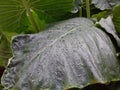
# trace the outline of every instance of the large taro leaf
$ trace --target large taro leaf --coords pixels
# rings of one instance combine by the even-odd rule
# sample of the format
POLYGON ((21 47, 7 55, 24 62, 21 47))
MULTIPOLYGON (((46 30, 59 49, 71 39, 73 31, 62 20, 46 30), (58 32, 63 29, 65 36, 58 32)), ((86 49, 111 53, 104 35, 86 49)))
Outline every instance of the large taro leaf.
POLYGON ((98 8, 102 10, 109 9, 110 9, 117 4, 120 3, 120 0, 92 0, 92 3, 98 8))
MULTIPOLYGON (((46 22, 54 19, 56 19, 61 16, 65 14, 67 13, 65 12, 71 11, 71 10, 73 6, 73 0, 0 0, 0 24, 4 29, 5 30, 15 32, 20 32, 20 31, 17 30, 21 29, 21 31, 22 32, 27 29, 27 28, 29 25, 28 19, 26 19, 28 16, 28 12, 26 15, 26 6, 28 10, 30 10, 31 14, 33 10, 36 12, 39 17, 40 21, 45 20, 46 22), (50 20, 49 20, 47 19, 50 19, 50 20)), ((35 18, 33 14, 33 17, 34 21, 36 17, 35 18)), ((36 22, 37 23, 38 19, 36 22)))
POLYGON ((16 36, 13 40, 12 45, 13 43, 14 56, 10 61, 10 62, 7 69, 2 78, 2 83, 5 87, 5 89, 18 90, 63 90, 74 87, 81 88, 82 88, 88 85, 98 83, 108 83, 112 81, 120 80, 120 66, 115 54, 116 53, 110 39, 109 38, 103 31, 99 29, 94 26, 93 22, 88 19, 82 18, 75 18, 73 19, 72 19, 53 24, 48 27, 47 30, 38 34, 28 35, 24 35, 16 36))

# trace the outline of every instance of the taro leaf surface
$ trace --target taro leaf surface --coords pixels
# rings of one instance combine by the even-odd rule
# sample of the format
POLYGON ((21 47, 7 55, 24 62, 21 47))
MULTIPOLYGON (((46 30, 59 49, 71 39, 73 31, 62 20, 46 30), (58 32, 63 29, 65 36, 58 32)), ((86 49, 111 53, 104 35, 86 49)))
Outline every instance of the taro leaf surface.
POLYGON ((2 83, 5 87, 5 89, 18 90, 65 90, 73 87, 82 88, 88 85, 98 83, 108 83, 112 81, 115 81, 120 80, 120 66, 118 61, 116 58, 115 53, 116 53, 112 43, 111 42, 110 38, 101 30, 94 26, 93 22, 91 20, 83 18, 75 18, 69 20, 63 21, 49 26, 46 31, 44 31, 38 34, 29 35, 22 35, 16 36, 13 40, 12 45, 13 43, 14 56, 10 61, 10 62, 7 69, 2 78, 2 83))
POLYGON ((65 12, 71 11, 71 10, 73 7, 73 0, 0 0, 0 26, 1 24, 4 29, 4 30, 17 32, 20 28, 21 32, 27 29, 28 25, 29 27, 28 19, 26 19, 27 15, 26 12, 26 8, 24 7, 27 7, 30 11, 34 10, 38 15, 40 20, 45 20, 45 21, 49 19, 52 20, 52 19, 56 19, 61 16, 65 14, 67 13, 65 12))
POLYGON ((120 0, 92 0, 92 3, 98 8, 102 10, 109 9, 110 9, 117 4, 120 3, 120 0))

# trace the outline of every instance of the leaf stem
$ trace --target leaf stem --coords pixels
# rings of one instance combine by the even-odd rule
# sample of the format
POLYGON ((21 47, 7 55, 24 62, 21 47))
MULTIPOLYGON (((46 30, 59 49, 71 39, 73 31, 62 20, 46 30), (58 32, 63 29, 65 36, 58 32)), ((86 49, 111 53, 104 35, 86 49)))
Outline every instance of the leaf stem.
POLYGON ((86 0, 86 10, 87 18, 90 18, 90 0, 86 0))
POLYGON ((39 30, 33 16, 29 6, 28 1, 24 0, 22 0, 23 2, 23 4, 25 8, 26 12, 28 16, 28 18, 32 26, 35 30, 37 32, 39 32, 39 30))
POLYGON ((79 17, 82 17, 82 7, 80 7, 79 10, 79 17))

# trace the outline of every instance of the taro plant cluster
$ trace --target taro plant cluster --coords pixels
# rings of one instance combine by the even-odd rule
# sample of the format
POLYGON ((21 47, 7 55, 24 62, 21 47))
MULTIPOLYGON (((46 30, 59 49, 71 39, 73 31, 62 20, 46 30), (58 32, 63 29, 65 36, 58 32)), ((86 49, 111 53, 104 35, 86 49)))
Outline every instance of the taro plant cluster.
MULTIPOLYGON (((120 1, 118 0, 0 0, 0 69, 1 71, 0 72, 3 72, 5 68, 7 68, 8 59, 13 56, 13 52, 11 46, 11 37, 20 34, 30 34, 42 32, 50 25, 55 22, 61 21, 76 17, 84 17, 90 19, 95 23, 96 27, 100 28, 104 31, 112 37, 110 38, 114 38, 115 41, 113 41, 118 52, 116 55, 119 56, 119 48, 120 42, 119 38, 120 30, 120 1), (111 28, 115 30, 114 31, 110 30, 111 28)), ((2 76, 2 73, 0 73, 1 74, 0 76, 2 76)), ((2 90, 2 85, 1 88, 2 90)))

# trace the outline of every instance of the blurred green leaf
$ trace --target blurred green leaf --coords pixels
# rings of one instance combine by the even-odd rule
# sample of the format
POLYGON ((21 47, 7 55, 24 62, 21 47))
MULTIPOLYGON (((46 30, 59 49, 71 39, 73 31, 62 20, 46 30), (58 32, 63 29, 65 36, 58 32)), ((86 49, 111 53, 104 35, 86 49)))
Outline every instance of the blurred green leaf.
POLYGON ((6 66, 8 62, 8 60, 11 56, 12 58, 12 51, 10 45, 10 43, 6 36, 1 32, 0 33, 0 66, 6 66))
POLYGON ((39 30, 41 30, 45 29, 46 25, 45 21, 41 19, 40 20, 37 13, 36 15, 36 12, 32 10, 33 11, 31 11, 35 21, 37 25, 39 30))
POLYGON ((108 11, 103 11, 101 12, 100 12, 96 14, 92 15, 92 18, 97 18, 98 22, 101 18, 105 18, 112 12, 108 11))
POLYGON ((119 17, 120 15, 120 4, 116 5, 113 9, 113 14, 114 18, 119 17))
POLYGON ((118 33, 120 34, 120 4, 116 5, 113 9, 113 22, 118 33))
MULTIPOLYGON (((0 0, 0 24, 4 30, 12 32, 24 32, 25 28, 27 30, 29 28, 30 24, 28 21, 26 12, 25 6, 23 2, 24 1, 26 0, 24 0, 0 0)), ((33 10, 38 14, 36 15, 41 15, 41 12, 45 17, 38 16, 40 20, 41 17, 42 19, 43 20, 47 20, 49 18, 50 21, 54 19, 54 20, 60 16, 64 15, 64 14, 72 9, 73 5, 73 0, 27 0, 25 1, 28 3, 29 9, 33 10)))
POLYGON ((12 31, 16 31, 14 30, 18 31, 17 30, 20 26, 21 18, 23 14, 24 10, 25 11, 23 6, 21 4, 23 3, 19 0, 0 0, 0 25, 3 25, 1 26, 5 29, 3 30, 12 31))

